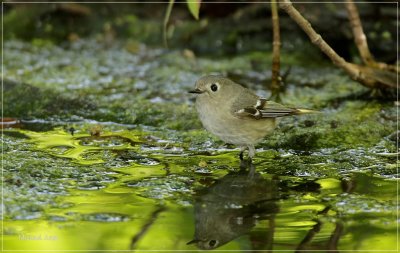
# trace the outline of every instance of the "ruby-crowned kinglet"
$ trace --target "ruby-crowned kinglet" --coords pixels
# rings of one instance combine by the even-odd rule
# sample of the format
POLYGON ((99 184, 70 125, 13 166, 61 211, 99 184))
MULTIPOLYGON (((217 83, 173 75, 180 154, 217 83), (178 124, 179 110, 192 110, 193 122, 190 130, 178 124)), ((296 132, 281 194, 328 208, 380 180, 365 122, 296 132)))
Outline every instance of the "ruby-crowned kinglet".
POLYGON ((209 75, 201 78, 195 83, 195 89, 188 92, 197 94, 196 103, 196 108, 203 126, 210 132, 218 137, 225 142, 237 145, 241 148, 240 157, 243 160, 243 152, 248 148, 250 160, 255 154, 255 145, 262 140, 265 136, 273 131, 276 125, 276 118, 286 116, 313 113, 316 111, 287 107, 260 97, 248 89, 238 84, 227 78, 220 76, 209 75))
POLYGON ((195 229, 194 238, 186 244, 196 244, 198 248, 205 250, 215 249, 250 231, 256 224, 263 220, 271 218, 273 214, 278 213, 278 206, 276 202, 279 198, 278 185, 278 180, 264 179, 259 173, 255 173, 251 178, 245 170, 241 170, 238 172, 232 172, 219 179, 210 186, 197 190, 194 205, 195 229))

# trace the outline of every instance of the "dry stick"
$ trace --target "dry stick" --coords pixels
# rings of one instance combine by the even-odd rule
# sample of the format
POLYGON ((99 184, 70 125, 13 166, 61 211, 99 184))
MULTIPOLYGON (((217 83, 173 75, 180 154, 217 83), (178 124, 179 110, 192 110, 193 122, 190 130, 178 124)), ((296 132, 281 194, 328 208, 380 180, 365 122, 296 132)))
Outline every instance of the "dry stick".
POLYGON ((369 49, 366 36, 363 30, 361 20, 357 8, 352 0, 346 0, 345 5, 348 13, 349 19, 352 29, 355 42, 362 59, 366 65, 372 67, 384 70, 388 70, 394 72, 399 72, 398 66, 391 65, 384 63, 380 62, 376 62, 369 49))
POLYGON ((344 229, 344 225, 340 222, 337 222, 336 225, 334 232, 331 235, 328 242, 327 249, 329 251, 333 253, 337 253, 341 252, 338 250, 338 245, 340 238, 343 234, 344 229))
POLYGON ((314 220, 316 221, 316 224, 310 229, 306 235, 300 243, 296 248, 295 253, 300 253, 300 252, 305 250, 308 243, 309 244, 311 242, 315 235, 319 233, 321 229, 322 225, 322 222, 318 220, 314 220))
POLYGON ((279 96, 279 92, 281 83, 280 70, 280 49, 281 45, 280 38, 280 31, 279 22, 278 9, 277 2, 271 2, 271 7, 273 34, 273 40, 272 71, 272 75, 271 86, 272 96, 276 97, 277 99, 279 96))
POLYGON ((367 66, 374 66, 375 61, 369 49, 366 36, 363 30, 361 22, 357 8, 352 0, 346 0, 345 4, 348 14, 349 19, 352 29, 355 42, 362 59, 367 66))
MULTIPOLYGON (((315 235, 319 233, 323 224, 322 223, 319 219, 314 219, 316 222, 312 229, 310 229, 306 235, 297 247, 295 253, 299 253, 305 249, 308 243, 309 244, 311 242, 315 235)), ((323 214, 321 215, 326 215, 329 211, 331 208, 331 206, 327 205, 329 206, 325 206, 325 208, 317 213, 318 215, 323 214)))
POLYGON ((167 209, 163 206, 160 206, 152 213, 150 219, 145 223, 141 229, 131 240, 130 250, 134 250, 138 242, 146 233, 151 226, 156 220, 161 212, 165 211, 167 209))
POLYGON ((341 68, 347 72, 352 79, 357 81, 363 84, 368 87, 372 88, 376 88, 382 85, 370 76, 366 77, 363 70, 357 65, 350 63, 346 61, 341 57, 332 49, 312 27, 310 23, 294 8, 290 0, 280 0, 279 4, 282 9, 296 22, 309 37, 312 43, 319 47, 331 60, 335 65, 341 68))

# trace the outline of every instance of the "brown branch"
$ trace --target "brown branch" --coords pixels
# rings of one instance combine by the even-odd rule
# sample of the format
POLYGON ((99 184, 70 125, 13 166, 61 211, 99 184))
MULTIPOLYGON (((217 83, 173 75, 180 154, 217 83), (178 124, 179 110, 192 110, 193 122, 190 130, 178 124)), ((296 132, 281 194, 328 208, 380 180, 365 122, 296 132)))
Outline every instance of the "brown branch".
POLYGON ((344 230, 344 226, 341 222, 337 222, 336 225, 334 232, 331 235, 328 242, 327 246, 327 250, 333 253, 337 253, 341 252, 338 250, 338 245, 340 238, 342 235, 344 230))
POLYGON ((349 19, 352 29, 355 43, 357 47, 361 57, 364 63, 368 66, 374 66, 374 59, 369 49, 366 36, 363 30, 361 22, 357 8, 352 0, 346 0, 345 5, 345 6, 347 10, 349 19))
POLYGON ((91 9, 78 3, 60 3, 60 4, 56 6, 56 9, 67 13, 73 15, 88 16, 92 13, 91 9))
POLYGON ((348 63, 333 50, 312 27, 310 23, 294 8, 290 0, 280 0, 280 6, 303 30, 309 37, 312 43, 319 47, 332 61, 335 65, 342 68, 354 79, 358 78, 359 74, 354 68, 350 67, 348 63))
POLYGON ((279 93, 281 85, 282 80, 280 76, 280 46, 281 48, 280 34, 279 19, 277 2, 271 2, 271 7, 273 35, 273 43, 272 62, 272 66, 271 89, 271 93, 272 93, 271 97, 275 97, 274 98, 279 100, 279 93))
POLYGON ((144 224, 139 232, 131 239, 131 243, 130 248, 132 250, 134 250, 138 242, 144 235, 153 224, 156 220, 161 212, 165 211, 167 209, 163 206, 161 206, 155 210, 151 215, 150 219, 144 224))
POLYGON ((310 23, 294 8, 290 0, 281 0, 279 4, 282 9, 293 19, 308 36, 313 44, 314 44, 323 52, 328 56, 335 65, 343 69, 353 80, 357 81, 366 86, 370 88, 396 88, 396 83, 388 82, 390 83, 383 83, 375 77, 375 72, 379 70, 372 68, 361 66, 347 62, 334 51, 322 38, 312 27, 310 23))
POLYGON ((363 30, 361 20, 356 6, 352 0, 346 0, 345 5, 348 13, 349 19, 352 29, 355 43, 357 47, 361 57, 363 61, 367 66, 390 71, 395 72, 399 72, 398 66, 391 65, 384 63, 380 62, 376 62, 368 47, 367 38, 363 30))
POLYGON ((300 243, 296 248, 295 253, 298 253, 305 250, 308 243, 309 244, 311 242, 315 235, 319 233, 321 229, 322 224, 323 223, 318 220, 316 220, 317 223, 310 229, 306 235, 300 243))

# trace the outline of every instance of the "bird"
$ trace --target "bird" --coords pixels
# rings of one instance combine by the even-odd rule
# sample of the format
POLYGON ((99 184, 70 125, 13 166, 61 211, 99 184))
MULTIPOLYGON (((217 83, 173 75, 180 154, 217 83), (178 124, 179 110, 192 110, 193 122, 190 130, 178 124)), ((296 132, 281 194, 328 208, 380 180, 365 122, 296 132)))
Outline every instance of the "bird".
POLYGON ((206 75, 197 80, 195 84, 195 88, 188 93, 197 94, 195 105, 197 111, 200 119, 205 129, 223 141, 240 147, 240 160, 244 160, 243 155, 246 149, 248 152, 248 157, 250 160, 256 155, 255 145, 264 139, 264 137, 272 133, 277 125, 277 118, 288 116, 314 113, 317 111, 306 109, 296 108, 290 107, 268 100, 257 95, 252 91, 233 81, 221 75, 206 75))
POLYGON ((248 171, 241 167, 239 171, 229 173, 212 184, 202 188, 197 189, 194 204, 194 213, 195 231, 193 239, 186 244, 194 244, 199 248, 203 250, 215 249, 233 240, 238 237, 248 233, 258 223, 268 219, 272 219, 279 210, 277 202, 280 197, 277 180, 264 178, 260 173, 255 173, 252 178, 248 176, 248 171))

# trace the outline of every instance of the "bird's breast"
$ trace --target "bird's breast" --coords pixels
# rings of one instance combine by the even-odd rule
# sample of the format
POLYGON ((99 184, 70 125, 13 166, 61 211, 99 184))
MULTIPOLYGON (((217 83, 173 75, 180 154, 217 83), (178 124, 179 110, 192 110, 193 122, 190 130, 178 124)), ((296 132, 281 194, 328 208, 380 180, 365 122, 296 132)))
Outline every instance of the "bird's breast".
POLYGON ((275 128, 275 119, 262 119, 258 120, 250 118, 238 118, 231 113, 229 105, 227 106, 222 103, 217 105, 211 101, 208 101, 206 97, 199 96, 196 101, 196 108, 203 126, 210 132, 218 137, 225 142, 238 145, 254 145, 260 141, 275 128))

